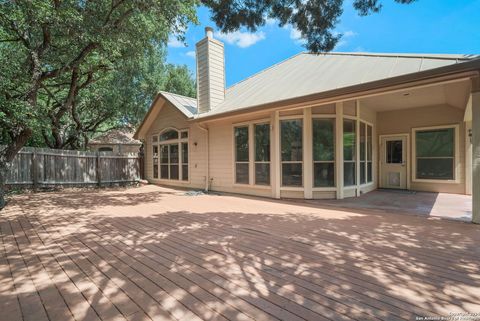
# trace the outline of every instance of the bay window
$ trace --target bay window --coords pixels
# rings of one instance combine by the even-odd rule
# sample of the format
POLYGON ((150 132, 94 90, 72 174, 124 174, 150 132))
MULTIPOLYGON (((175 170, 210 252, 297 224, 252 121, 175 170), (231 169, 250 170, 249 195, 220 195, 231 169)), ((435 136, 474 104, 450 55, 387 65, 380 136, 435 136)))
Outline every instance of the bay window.
POLYGON ((343 136, 344 172, 344 186, 351 186, 356 184, 356 121, 349 119, 343 119, 343 136))
POLYGON ((281 149, 281 178, 282 186, 290 186, 299 187, 303 186, 303 123, 301 119, 289 119, 287 120, 281 120, 280 123, 281 149))
POLYGON ((314 187, 335 187, 335 119, 327 118, 314 118, 312 121, 312 129, 313 135, 312 139, 313 145, 313 179, 314 187))
POLYGON ((449 127, 447 128, 442 128, 415 130, 415 167, 416 165, 415 175, 416 179, 441 180, 455 180, 455 127, 449 127))

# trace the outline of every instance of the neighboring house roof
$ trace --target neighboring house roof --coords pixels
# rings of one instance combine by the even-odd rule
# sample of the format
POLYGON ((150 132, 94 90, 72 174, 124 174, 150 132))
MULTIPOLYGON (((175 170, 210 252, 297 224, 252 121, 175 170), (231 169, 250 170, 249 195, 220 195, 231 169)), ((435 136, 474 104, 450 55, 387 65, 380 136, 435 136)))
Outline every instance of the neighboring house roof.
POLYGON ((476 55, 400 54, 350 53, 331 53, 323 54, 301 53, 260 72, 230 87, 226 91, 225 100, 214 109, 197 117, 201 118, 241 109, 332 90, 418 72, 455 64, 471 60, 480 56, 476 55))
POLYGON ((170 102, 186 116, 189 118, 193 118, 197 113, 197 99, 176 94, 160 91, 160 93, 164 98, 170 102))
POLYGON ((116 145, 120 144, 127 145, 142 145, 141 141, 137 140, 133 138, 134 134, 133 130, 127 129, 117 129, 115 130, 111 130, 93 139, 89 143, 89 145, 107 145, 111 144, 116 145))

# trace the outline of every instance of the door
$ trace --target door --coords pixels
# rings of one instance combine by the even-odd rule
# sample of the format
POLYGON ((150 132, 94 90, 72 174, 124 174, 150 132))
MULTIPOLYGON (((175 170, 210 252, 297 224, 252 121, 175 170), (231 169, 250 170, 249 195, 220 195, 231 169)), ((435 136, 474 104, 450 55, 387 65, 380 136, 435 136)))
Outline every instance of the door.
POLYGON ((406 164, 407 160, 407 135, 397 135, 395 136, 383 136, 381 139, 381 180, 380 184, 382 188, 401 189, 407 189, 407 168, 406 164))

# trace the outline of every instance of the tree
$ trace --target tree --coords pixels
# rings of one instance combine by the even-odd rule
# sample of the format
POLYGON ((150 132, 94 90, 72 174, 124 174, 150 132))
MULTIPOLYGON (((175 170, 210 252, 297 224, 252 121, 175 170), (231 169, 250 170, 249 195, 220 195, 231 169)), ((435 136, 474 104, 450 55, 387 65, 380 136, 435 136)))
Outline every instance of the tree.
MULTIPOLYGON (((122 83, 122 68, 128 68, 140 62, 146 53, 166 43, 169 33, 178 34, 180 39, 189 22, 197 22, 195 13, 198 0, 98 0, 94 1, 74 0, 1 0, 0 5, 0 139, 0 209, 4 206, 3 185, 8 165, 33 134, 42 133, 43 139, 53 146, 77 146, 79 137, 86 141, 90 132, 98 131, 112 116, 112 101, 116 104, 121 98, 116 91, 104 92, 114 82, 122 83)), ((306 47, 314 52, 331 50, 342 35, 335 35, 333 30, 342 12, 343 0, 260 0, 256 1, 224 0, 201 0, 203 4, 210 8, 213 19, 222 31, 229 32, 244 27, 253 31, 265 24, 267 18, 277 19, 280 26, 290 24, 301 32, 306 41, 306 47)), ((169 67, 172 71, 165 85, 178 90, 185 90, 185 70, 180 67, 169 67)), ((354 6, 362 16, 377 11, 382 7, 378 0, 354 0, 354 6)), ((139 118, 139 111, 125 115, 125 121, 139 118)), ((140 88, 134 87, 139 98, 143 95, 140 88)), ((400 3, 409 3, 415 0, 394 0, 400 3)), ((149 86, 156 83, 147 79, 145 83, 149 86)))
MULTIPOLYGON (((202 0, 202 3, 211 9, 212 19, 223 32, 231 32, 237 30, 241 27, 245 27, 251 31, 256 31, 259 26, 263 26, 268 18, 277 20, 279 26, 291 25, 298 30, 306 41, 305 47, 312 52, 325 52, 333 49, 343 35, 333 32, 342 13, 344 0, 257 0, 253 1, 221 0, 202 0)), ((382 6, 379 0, 353 0, 353 7, 363 16, 379 12, 382 6)), ((408 4, 417 0, 393 0, 398 3, 408 4)))

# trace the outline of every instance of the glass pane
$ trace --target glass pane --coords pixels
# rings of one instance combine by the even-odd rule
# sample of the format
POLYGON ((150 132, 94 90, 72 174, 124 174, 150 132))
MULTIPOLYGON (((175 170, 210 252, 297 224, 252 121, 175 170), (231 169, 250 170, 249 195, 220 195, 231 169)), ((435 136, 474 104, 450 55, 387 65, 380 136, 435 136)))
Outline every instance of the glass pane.
POLYGON ((170 156, 169 154, 170 159, 170 163, 178 164, 179 160, 179 148, 178 144, 171 144, 170 147, 170 156))
POLYGON ((365 160, 366 156, 366 128, 365 123, 361 122, 360 125, 360 160, 365 160))
POLYGON ((282 161, 303 161, 302 144, 303 135, 302 132, 302 120, 281 120, 281 151, 282 161))
POLYGON ((154 158, 158 157, 158 146, 153 146, 153 157, 156 157, 154 158))
POLYGON ((454 179, 454 158, 433 158, 435 159, 427 158, 417 159, 417 165, 416 172, 417 178, 422 179, 437 179, 441 180, 450 179, 450 180, 454 179))
POLYGON ((236 161, 249 161, 248 139, 248 127, 244 126, 246 127, 236 127, 234 131, 235 139, 236 161))
POLYGON ((153 143, 158 142, 158 136, 154 135, 156 136, 152 136, 152 142, 155 142, 153 143))
POLYGON ((256 124, 254 129, 255 135, 255 161, 270 161, 270 124, 256 124))
POLYGON ((163 164, 167 164, 168 162, 168 145, 162 145, 161 148, 160 162, 163 164))
POLYGON ((188 131, 182 131, 181 134, 181 138, 188 138, 188 131))
POLYGON ((165 132, 160 135, 160 141, 162 141, 174 139, 178 139, 178 132, 175 130, 170 130, 165 132))
POLYGON ((359 166, 360 172, 360 184, 365 184, 366 182, 365 168, 366 164, 363 160, 363 162, 360 162, 360 168, 359 166))
POLYGON ((187 181, 188 179, 188 165, 182 165, 182 180, 187 181))
POLYGON ((249 182, 249 164, 247 163, 236 163, 236 183, 241 184, 248 184, 249 182))
POLYGON ((372 159, 372 138, 373 140, 372 131, 372 126, 367 125, 367 160, 371 161, 372 159))
POLYGON ((334 134, 335 136, 334 127, 334 119, 314 119, 312 124, 313 130, 313 159, 316 161, 334 161, 334 151, 335 145, 334 134))
POLYGON ((303 186, 302 168, 302 164, 300 163, 285 163, 283 164, 282 165, 282 186, 303 186))
POLYGON ((344 186, 351 186, 356 184, 355 181, 356 181, 355 174, 355 163, 353 162, 344 162, 344 186))
POLYGON ((170 178, 168 176, 168 165, 162 165, 160 166, 161 172, 161 177, 162 179, 166 179, 170 178))
POLYGON ((314 187, 334 187, 335 185, 334 178, 335 176, 334 163, 314 163, 314 187))
POLYGON ((372 176, 372 162, 368 162, 367 165, 367 182, 369 183, 373 181, 372 176))
POLYGON ((343 130, 344 152, 344 160, 355 160, 356 155, 355 146, 355 121, 346 119, 343 122, 344 130, 343 130))
POLYGON ((153 178, 157 179, 158 177, 158 164, 156 163, 156 159, 154 160, 155 164, 153 166, 153 178))
POLYGON ((182 143, 182 163, 184 164, 188 164, 188 143, 182 143))
POLYGON ((170 165, 170 179, 174 180, 178 180, 179 178, 179 166, 177 165, 170 165))
POLYGON ((386 144, 386 163, 389 164, 399 164, 403 163, 403 144, 402 140, 396 140, 394 141, 387 141, 386 144))
POLYGON ((270 164, 268 163, 258 163, 256 164, 255 165, 255 184, 258 185, 270 185, 270 164))
POLYGON ((454 128, 448 128, 446 129, 440 129, 424 131, 416 131, 416 157, 454 157, 454 128))

